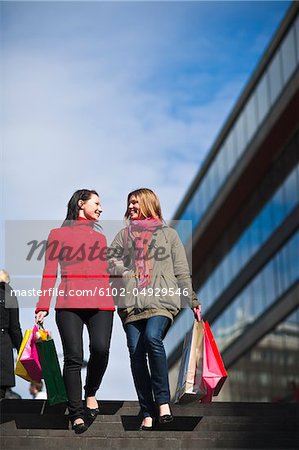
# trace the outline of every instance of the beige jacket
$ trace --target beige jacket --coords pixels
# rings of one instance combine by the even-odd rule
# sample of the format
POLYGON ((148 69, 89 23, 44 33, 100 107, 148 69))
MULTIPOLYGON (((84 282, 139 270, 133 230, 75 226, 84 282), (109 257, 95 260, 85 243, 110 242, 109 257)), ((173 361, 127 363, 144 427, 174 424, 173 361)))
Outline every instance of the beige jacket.
POLYGON ((163 225, 154 232, 148 245, 149 249, 147 257, 151 259, 152 270, 150 284, 144 289, 138 289, 138 281, 135 275, 135 259, 136 255, 134 243, 130 237, 127 238, 127 243, 125 247, 125 229, 121 230, 114 239, 108 252, 107 259, 115 258, 120 262, 117 266, 110 265, 108 270, 111 276, 111 285, 115 303, 118 307, 118 312, 124 324, 138 320, 145 319, 159 315, 168 317, 172 320, 184 306, 193 308, 199 305, 196 295, 193 291, 189 267, 184 247, 176 231, 172 228, 163 225))

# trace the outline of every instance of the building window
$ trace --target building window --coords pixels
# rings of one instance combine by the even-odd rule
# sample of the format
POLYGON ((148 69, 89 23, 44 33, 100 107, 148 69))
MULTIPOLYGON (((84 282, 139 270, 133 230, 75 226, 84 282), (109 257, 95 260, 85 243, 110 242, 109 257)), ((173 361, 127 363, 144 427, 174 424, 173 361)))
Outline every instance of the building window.
MULTIPOLYGON (((253 221, 244 231, 238 240, 211 274, 205 284, 200 288, 200 292, 206 292, 209 285, 209 306, 214 302, 221 293, 234 279, 250 259, 261 247, 269 238, 274 231, 278 228, 299 202, 299 166, 297 165, 282 184, 273 195, 253 221)), ((265 297, 267 300, 269 292, 265 292, 265 297)))
POLYGON ((281 91, 282 87, 282 77, 281 60, 281 56, 279 48, 271 63, 270 64, 268 73, 269 77, 270 93, 270 99, 272 105, 276 100, 281 91))
MULTIPOLYGON (((233 319, 227 333, 234 340, 243 332, 245 327, 252 319, 256 319, 262 314, 299 279, 299 231, 297 231, 282 248, 267 264, 230 304, 223 312, 221 316, 214 322, 213 326, 217 326, 215 336, 217 340, 223 336, 217 336, 217 330, 222 328, 224 322, 224 317, 230 317, 233 319)), ((219 347, 222 350, 228 346, 228 341, 221 340, 219 347)))
POLYGON ((248 142, 250 141, 254 134, 256 130, 257 126, 257 112, 256 97, 256 93, 254 92, 251 96, 245 108, 246 121, 247 125, 247 136, 248 142))
POLYGON ((244 112, 244 110, 240 115, 237 121, 235 130, 236 136, 236 138, 237 158, 239 158, 242 153, 243 153, 247 143, 247 135, 246 116, 244 112))
POLYGON ((298 16, 295 23, 295 32, 296 44, 297 58, 297 62, 299 62, 299 16, 298 16))
POLYGON ((265 117, 269 110, 270 105, 269 96, 268 79, 267 74, 264 74, 264 75, 260 81, 256 92, 257 104, 258 116, 258 120, 259 124, 263 121, 265 117))
POLYGON ((284 40, 281 46, 282 65, 283 79, 285 85, 289 79, 294 72, 297 64, 296 59, 295 33, 295 29, 291 27, 291 29, 284 40))
MULTIPOLYGON (((225 400, 234 401, 244 401, 245 395, 247 401, 273 401, 293 402, 298 401, 299 379, 298 375, 299 371, 299 361, 298 357, 299 347, 299 309, 298 309, 272 330, 255 345, 254 348, 245 354, 235 363, 228 369, 230 384, 229 398, 225 400), (248 380, 245 386, 240 386, 239 380, 248 380)), ((222 393, 220 391, 219 398, 220 402, 222 393)))

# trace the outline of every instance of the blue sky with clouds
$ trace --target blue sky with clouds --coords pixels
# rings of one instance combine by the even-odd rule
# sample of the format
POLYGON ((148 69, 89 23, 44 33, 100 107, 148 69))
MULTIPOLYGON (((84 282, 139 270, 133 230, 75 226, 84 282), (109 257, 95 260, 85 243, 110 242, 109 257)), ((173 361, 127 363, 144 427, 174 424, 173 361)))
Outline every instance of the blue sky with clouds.
MULTIPOLYGON (((226 118, 291 2, 240 2, 196 2, 1 2, 1 93, 3 98, 2 131, 2 165, 1 220, 10 219, 60 219, 64 217, 66 204, 72 193, 82 186, 100 191, 103 209, 103 219, 120 219, 124 212, 126 195, 132 189, 143 186, 152 187, 160 197, 165 217, 171 218, 226 118)), ((118 357, 126 343, 117 317, 108 376, 103 385, 102 398, 135 398, 126 357, 122 362, 118 357), (124 387, 112 388, 120 369, 124 375, 124 387)), ((20 313, 25 328, 31 325, 32 318, 26 310, 20 313)), ((5 265, 2 244, 0 264, 5 265)), ((24 393, 24 386, 17 386, 24 393)))

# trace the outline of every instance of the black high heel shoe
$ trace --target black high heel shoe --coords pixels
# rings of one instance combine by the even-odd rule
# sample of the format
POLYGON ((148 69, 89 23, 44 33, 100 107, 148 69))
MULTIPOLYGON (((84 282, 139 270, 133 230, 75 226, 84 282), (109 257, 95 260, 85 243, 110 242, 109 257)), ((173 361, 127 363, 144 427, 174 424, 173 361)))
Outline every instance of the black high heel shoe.
POLYGON ((174 419, 174 418, 172 414, 171 409, 169 414, 162 415, 158 417, 160 418, 158 418, 160 424, 163 424, 172 422, 174 419))
POLYGON ((72 429, 75 433, 76 434, 81 434, 85 432, 88 428, 88 427, 84 421, 81 423, 77 423, 76 425, 73 421, 72 424, 72 429))
POLYGON ((88 408, 86 405, 85 410, 85 417, 89 420, 94 420, 97 416, 99 413, 99 408, 92 408, 94 409, 88 408))
POLYGON ((155 418, 152 418, 152 426, 149 426, 141 425, 139 428, 140 431, 152 431, 154 429, 155 423, 155 418))
POLYGON ((98 407, 94 408, 90 408, 88 407, 86 401, 87 403, 87 397, 85 397, 85 401, 84 412, 85 417, 88 421, 92 421, 96 418, 99 413, 99 409, 98 407))

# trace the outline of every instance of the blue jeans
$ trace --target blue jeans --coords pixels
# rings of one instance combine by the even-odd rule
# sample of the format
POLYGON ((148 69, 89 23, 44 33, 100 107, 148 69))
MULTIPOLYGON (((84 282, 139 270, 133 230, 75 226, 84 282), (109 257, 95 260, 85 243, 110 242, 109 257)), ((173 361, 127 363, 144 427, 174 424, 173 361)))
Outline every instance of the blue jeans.
POLYGON ((163 343, 163 339, 170 323, 170 319, 163 316, 155 316, 150 318, 137 321, 124 326, 126 332, 128 349, 129 349, 132 374, 142 413, 144 417, 155 417, 157 414, 155 402, 159 405, 170 402, 170 396, 168 376, 168 368, 166 356, 163 343), (148 356, 149 368, 147 362, 147 354, 148 356))

